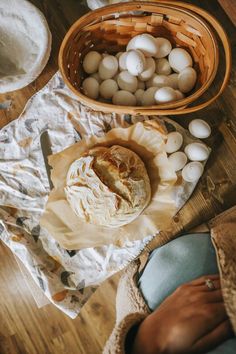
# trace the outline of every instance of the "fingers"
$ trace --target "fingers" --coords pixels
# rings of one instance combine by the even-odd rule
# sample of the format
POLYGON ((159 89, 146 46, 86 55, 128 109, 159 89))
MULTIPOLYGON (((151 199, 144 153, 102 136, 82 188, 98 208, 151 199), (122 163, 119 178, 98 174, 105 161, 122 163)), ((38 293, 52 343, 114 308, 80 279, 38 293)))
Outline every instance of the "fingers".
POLYGON ((213 281, 220 281, 220 279, 219 274, 215 274, 213 275, 205 275, 192 281, 187 284, 191 285, 195 285, 194 286, 205 284, 205 282, 208 278, 209 279, 213 281))
POLYGON ((197 286, 197 290, 207 292, 213 292, 218 290, 221 289, 221 284, 219 279, 213 280, 211 278, 211 281, 214 287, 211 289, 207 286, 205 282, 201 284, 197 285, 195 286, 197 286))
POLYGON ((222 302, 223 304, 223 297, 221 289, 216 290, 212 291, 205 292, 205 289, 203 289, 202 293, 204 297, 205 302, 208 303, 213 303, 216 302, 214 303, 222 302))
POLYGON ((233 337, 233 333, 231 325, 229 320, 222 321, 219 325, 206 335, 201 338, 194 344, 189 352, 189 354, 204 352, 208 352, 209 350, 213 349, 229 338, 233 337))

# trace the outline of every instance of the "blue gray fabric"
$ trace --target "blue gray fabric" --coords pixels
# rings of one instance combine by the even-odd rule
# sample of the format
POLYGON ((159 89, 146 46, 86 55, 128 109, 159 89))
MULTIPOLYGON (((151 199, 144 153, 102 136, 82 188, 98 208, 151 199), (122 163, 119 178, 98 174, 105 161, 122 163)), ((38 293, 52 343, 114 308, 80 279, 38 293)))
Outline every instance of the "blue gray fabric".
MULTIPOLYGON (((138 284, 146 302, 152 311, 156 309, 163 301, 168 296, 180 285, 204 275, 215 274, 219 272, 218 269, 215 251, 211 241, 210 235, 206 233, 204 234, 188 234, 178 238, 157 249, 152 252, 145 268, 139 279, 138 284)), ((208 353, 215 354, 236 354, 236 338, 225 342, 214 350, 208 353)))

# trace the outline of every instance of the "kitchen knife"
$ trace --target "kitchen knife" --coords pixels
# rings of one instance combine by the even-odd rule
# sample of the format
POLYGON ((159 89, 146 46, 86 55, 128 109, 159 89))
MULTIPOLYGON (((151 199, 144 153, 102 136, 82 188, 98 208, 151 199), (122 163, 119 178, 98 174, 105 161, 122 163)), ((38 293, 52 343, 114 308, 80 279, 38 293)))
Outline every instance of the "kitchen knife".
POLYGON ((52 154, 50 138, 47 130, 44 130, 40 137, 40 143, 43 156, 48 179, 49 185, 51 191, 53 188, 53 184, 51 180, 51 169, 52 169, 48 162, 48 156, 52 154))

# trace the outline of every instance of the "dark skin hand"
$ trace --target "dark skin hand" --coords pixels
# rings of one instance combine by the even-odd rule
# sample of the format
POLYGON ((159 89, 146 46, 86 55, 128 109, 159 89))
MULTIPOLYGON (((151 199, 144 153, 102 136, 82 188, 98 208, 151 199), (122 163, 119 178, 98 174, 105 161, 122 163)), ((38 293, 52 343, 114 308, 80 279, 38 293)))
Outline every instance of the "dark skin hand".
POLYGON ((216 347, 224 341, 233 336, 233 332, 224 306, 221 289, 219 275, 211 275, 202 277, 191 282, 181 286, 172 294, 151 314, 141 323, 136 334, 132 348, 132 354, 157 354, 161 353, 172 354, 180 354, 205 353, 216 347), (205 283, 205 279, 210 279, 214 282, 215 290, 210 290, 205 283))

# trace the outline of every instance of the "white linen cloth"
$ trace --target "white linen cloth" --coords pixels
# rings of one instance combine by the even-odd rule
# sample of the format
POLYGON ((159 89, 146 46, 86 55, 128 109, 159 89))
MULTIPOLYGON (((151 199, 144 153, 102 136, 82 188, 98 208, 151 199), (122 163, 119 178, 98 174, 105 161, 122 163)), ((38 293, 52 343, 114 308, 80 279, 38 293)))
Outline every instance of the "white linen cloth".
MULTIPOLYGON (((76 317, 82 307, 99 285, 106 279, 124 267, 137 256, 151 239, 153 235, 142 240, 127 242, 124 248, 120 248, 112 245, 69 252, 62 248, 58 244, 39 224, 39 220, 47 200, 49 189, 49 185, 40 144, 40 134, 48 128, 53 153, 59 152, 84 137, 92 134, 101 135, 110 129, 120 126, 127 127, 131 124, 149 117, 131 117, 130 115, 104 114, 100 112, 95 112, 80 104, 77 99, 65 85, 59 73, 56 73, 46 86, 30 99, 20 117, 3 128, 0 132, 0 238, 22 261, 50 301, 72 318, 76 317)), ((182 183, 182 185, 176 186, 174 192, 176 203, 179 209, 190 196, 196 184, 182 183)), ((169 119, 169 128, 173 128, 169 119)), ((190 139, 185 132, 185 139, 190 139)), ((183 128, 179 127, 183 134, 183 128)))

